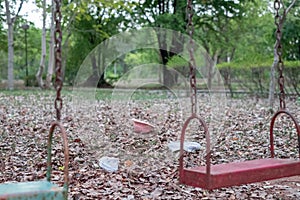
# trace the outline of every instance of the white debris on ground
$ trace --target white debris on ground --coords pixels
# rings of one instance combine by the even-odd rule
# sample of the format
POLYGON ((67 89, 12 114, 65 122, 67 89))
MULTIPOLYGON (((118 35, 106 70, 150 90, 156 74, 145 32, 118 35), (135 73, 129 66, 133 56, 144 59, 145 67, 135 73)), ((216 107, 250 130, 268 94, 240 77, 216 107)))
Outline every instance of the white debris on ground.
POLYGON ((99 161, 99 166, 109 172, 114 172, 118 170, 119 160, 118 158, 110 157, 105 157, 107 156, 100 158, 99 161))
MULTIPOLYGON (((201 147, 199 143, 195 142, 186 141, 185 140, 183 149, 188 152, 194 152, 201 149, 199 148, 201 147)), ((168 143, 168 147, 172 152, 176 152, 180 150, 180 141, 172 141, 168 143)))

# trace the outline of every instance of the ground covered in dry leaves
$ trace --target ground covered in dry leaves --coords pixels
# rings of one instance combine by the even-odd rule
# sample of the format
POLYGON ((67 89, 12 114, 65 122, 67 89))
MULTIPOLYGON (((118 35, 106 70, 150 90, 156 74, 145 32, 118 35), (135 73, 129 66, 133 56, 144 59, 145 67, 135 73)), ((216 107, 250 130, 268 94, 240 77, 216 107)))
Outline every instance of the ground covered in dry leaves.
MULTIPOLYGON (((209 191, 182 185, 178 181, 178 152, 171 152, 168 148, 168 142, 179 140, 182 124, 190 112, 189 99, 185 97, 175 98, 169 97, 149 100, 113 101, 103 99, 92 102, 84 102, 79 106, 73 106, 71 94, 64 94, 63 123, 68 133, 70 153, 69 174, 70 178, 69 199, 121 199, 125 200, 136 199, 264 199, 300 199, 300 177, 294 177, 209 191), (133 132, 132 118, 143 120, 155 125, 155 130, 148 134, 138 134, 133 132), (108 172, 99 167, 99 159, 104 155, 120 159, 117 172, 108 172)), ((0 94, 0 183, 19 181, 31 181, 44 179, 46 172, 46 150, 47 136, 50 124, 55 118, 55 112, 53 106, 54 92, 41 92, 13 94, 6 93, 0 94)), ((246 96, 236 99, 227 98, 227 102, 216 112, 209 103, 210 99, 207 94, 199 95, 198 112, 209 124, 212 137, 212 163, 218 163, 235 162, 259 158, 264 158, 269 156, 268 130, 272 114, 266 105, 266 100, 246 96)), ((284 158, 292 157, 298 158, 296 132, 292 123, 286 116, 280 116, 276 125, 275 132, 276 156, 284 158)), ((202 129, 194 123, 188 128, 186 140, 196 141, 202 145, 200 151, 185 154, 185 162, 186 166, 204 165, 205 140, 202 129)), ((63 152, 60 138, 56 134, 53 146, 53 169, 52 178, 54 183, 63 184, 63 152)), ((300 121, 300 102, 295 99, 289 99, 287 103, 289 110, 300 121)))

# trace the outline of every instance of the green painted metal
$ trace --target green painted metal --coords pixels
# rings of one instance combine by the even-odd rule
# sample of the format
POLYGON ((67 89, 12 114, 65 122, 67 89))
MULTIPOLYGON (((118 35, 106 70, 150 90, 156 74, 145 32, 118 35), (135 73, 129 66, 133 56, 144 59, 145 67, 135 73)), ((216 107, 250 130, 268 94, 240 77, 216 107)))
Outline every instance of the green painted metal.
POLYGON ((69 158, 69 151, 67 137, 65 130, 63 126, 60 122, 57 121, 52 123, 50 129, 48 138, 47 151, 47 180, 43 181, 28 182, 18 183, 8 183, 0 184, 0 200, 51 200, 49 199, 56 200, 67 200, 68 196, 69 174, 68 170, 69 158), (51 183, 51 147, 53 139, 53 134, 56 127, 58 128, 62 138, 63 138, 64 153, 65 157, 64 174, 64 183, 63 187, 59 187, 51 183))
POLYGON ((63 79, 61 71, 61 43, 62 39, 61 22, 62 15, 61 14, 61 6, 62 0, 55 0, 55 24, 56 28, 55 33, 55 63, 56 75, 55 88, 57 92, 55 102, 55 107, 57 115, 57 121, 51 123, 48 139, 47 152, 47 174, 46 172, 47 180, 45 181, 41 181, 18 183, 8 183, 0 184, 0 200, 48 200, 52 199, 59 200, 68 200, 69 173, 68 169, 69 159, 69 152, 67 136, 65 129, 60 120, 62 105, 61 91, 63 83, 63 79), (64 173, 64 184, 62 188, 59 187, 51 183, 51 172, 52 170, 51 155, 53 136, 54 131, 56 127, 58 128, 60 133, 63 140, 64 154, 65 158, 64 173))
POLYGON ((0 185, 0 200, 42 200, 40 199, 47 200, 58 200, 65 199, 67 191, 65 188, 62 188, 55 185, 50 182, 46 181, 37 181, 33 182, 13 183, 8 183, 0 185))

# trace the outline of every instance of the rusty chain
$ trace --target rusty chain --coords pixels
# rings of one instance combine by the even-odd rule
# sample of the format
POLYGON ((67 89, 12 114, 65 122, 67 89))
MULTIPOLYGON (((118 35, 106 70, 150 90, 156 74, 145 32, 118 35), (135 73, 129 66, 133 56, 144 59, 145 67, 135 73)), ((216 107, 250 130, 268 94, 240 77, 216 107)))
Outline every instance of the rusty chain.
POLYGON ((59 122, 61 119, 61 112, 63 103, 61 95, 62 85, 63 87, 62 67, 62 44, 61 46, 62 40, 61 21, 62 17, 61 10, 61 0, 54 0, 56 9, 54 14, 55 26, 54 38, 55 40, 55 51, 54 49, 55 55, 55 71, 56 77, 55 81, 56 97, 55 101, 56 117, 59 122))
POLYGON ((274 2, 275 16, 276 34, 275 32, 276 38, 276 46, 275 46, 277 57, 278 55, 278 73, 279 71, 278 81, 280 92, 279 96, 280 104, 280 109, 285 109, 286 107, 285 99, 284 82, 285 82, 283 73, 284 67, 284 63, 282 57, 282 45, 281 40, 282 32, 282 28, 280 24, 281 17, 279 12, 281 7, 281 3, 280 0, 275 0, 274 2))
POLYGON ((197 111, 197 97, 196 78, 196 64, 194 56, 194 47, 193 34, 194 30, 193 19, 193 9, 192 0, 188 0, 187 7, 187 17, 188 21, 187 26, 187 31, 189 35, 189 54, 190 58, 189 63, 190 75, 189 80, 190 78, 190 84, 191 102, 191 110, 194 115, 197 111))

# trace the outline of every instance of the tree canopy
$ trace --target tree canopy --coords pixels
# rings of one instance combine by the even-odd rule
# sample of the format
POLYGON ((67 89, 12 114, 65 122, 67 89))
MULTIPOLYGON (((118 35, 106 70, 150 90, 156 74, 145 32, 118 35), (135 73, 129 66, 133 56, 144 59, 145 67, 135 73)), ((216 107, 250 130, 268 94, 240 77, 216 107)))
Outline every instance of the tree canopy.
MULTIPOLYGON (((71 85, 81 64, 88 54, 98 45, 116 34, 145 27, 151 27, 166 28, 186 34, 187 15, 186 10, 186 2, 181 0, 149 0, 121 1, 115 0, 111 1, 103 0, 64 0, 62 5, 63 23, 63 37, 65 80, 71 85)), ((193 20, 194 26, 194 40, 202 46, 215 64, 226 62, 240 62, 263 61, 273 57, 274 35, 275 28, 274 21, 274 13, 271 2, 264 0, 230 0, 226 1, 204 0, 193 0, 194 10, 193 20)), ((287 18, 284 26, 283 37, 284 55, 286 60, 300 60, 299 33, 300 26, 299 17, 300 13, 299 6, 295 5, 287 18)), ((26 79, 23 69, 24 61, 24 32, 21 28, 22 24, 28 23, 25 16, 18 16, 15 21, 14 30, 15 65, 14 73, 17 78, 26 79)), ((186 41, 177 38, 177 34, 171 37, 176 38, 163 50, 151 52, 144 50, 152 55, 153 61, 164 65, 164 77, 168 72, 168 67, 177 66, 172 57, 176 55, 172 49, 176 47, 176 53, 182 51, 186 41), (171 60, 173 64, 168 66, 171 60)), ((40 52, 41 29, 32 23, 28 32, 28 53, 30 64, 30 74, 33 75, 37 69, 40 52)), ((5 80, 7 68, 6 63, 7 59, 3 54, 7 54, 7 28, 4 5, 3 1, 0 5, 0 42, 1 60, 0 64, 1 72, 1 78, 5 80)), ((142 59, 143 50, 139 50, 123 56, 115 64, 124 69, 119 72, 124 74, 133 64, 129 62, 140 63, 132 59, 142 59)), ((11 5, 12 13, 15 14, 23 0, 14 0, 11 5)), ((165 36, 157 32, 157 37, 160 45, 164 45, 165 36)), ((51 17, 51 5, 48 1, 47 10, 48 19, 51 17)), ((41 10, 42 1, 33 1, 41 10)), ((47 32, 48 41, 51 35, 47 32)), ((104 78, 101 73, 98 78, 104 78)), ((99 68, 100 64, 94 67, 99 68)))

